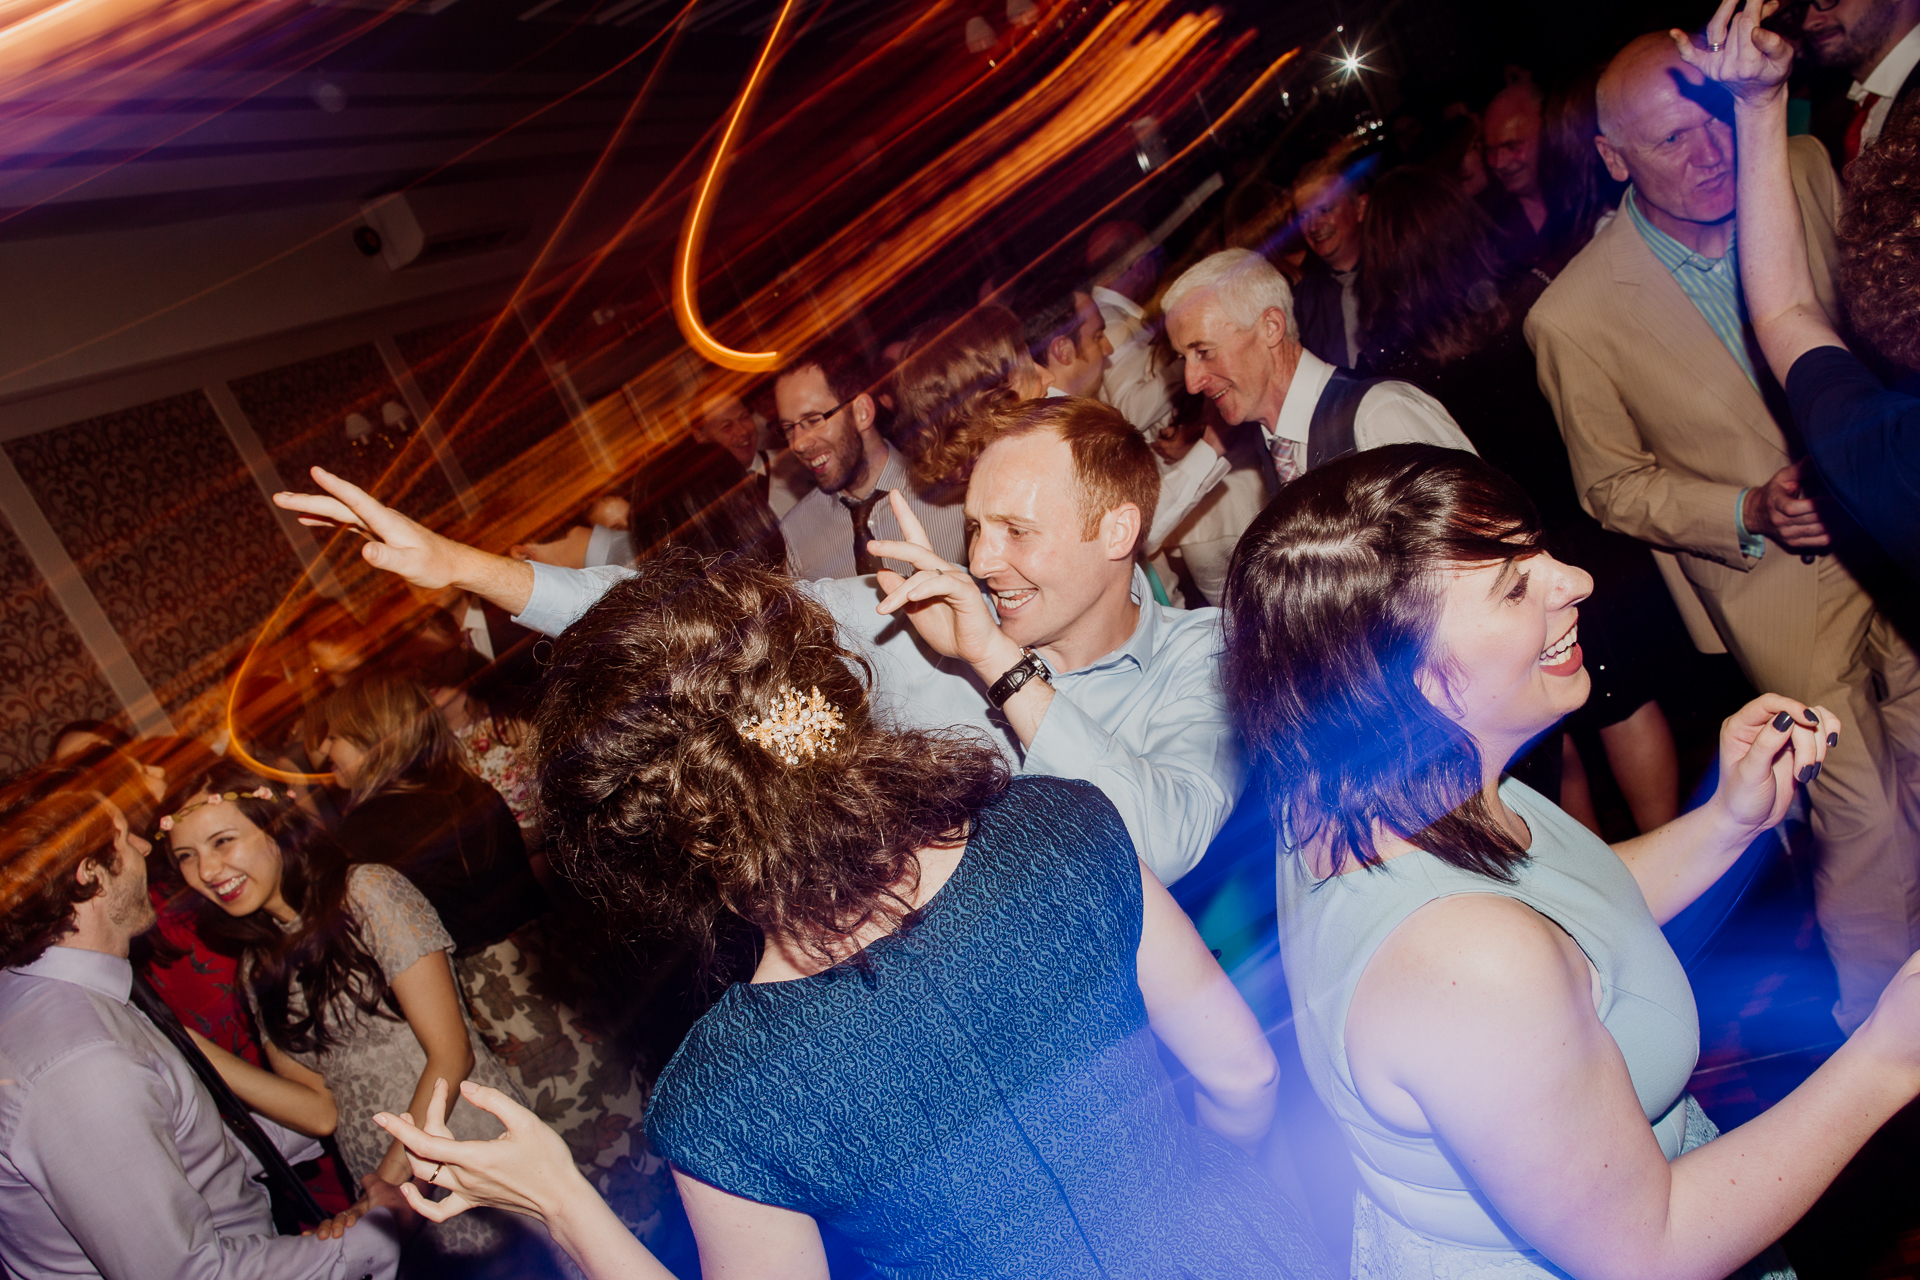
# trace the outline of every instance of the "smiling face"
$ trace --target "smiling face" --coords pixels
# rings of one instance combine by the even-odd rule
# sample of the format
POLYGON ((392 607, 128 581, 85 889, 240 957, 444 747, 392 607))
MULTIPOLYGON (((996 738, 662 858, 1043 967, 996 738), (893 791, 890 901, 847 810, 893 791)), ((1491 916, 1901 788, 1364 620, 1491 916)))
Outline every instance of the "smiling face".
POLYGON ((1168 338, 1185 363, 1185 384, 1189 392, 1214 401, 1223 421, 1231 425, 1253 420, 1272 425, 1283 402, 1291 374, 1285 316, 1276 308, 1268 308, 1251 327, 1240 327, 1225 313, 1212 289, 1201 289, 1183 298, 1167 318, 1168 338))
POLYGON ((1706 91, 1692 87, 1697 73, 1680 61, 1669 43, 1643 51, 1631 49, 1615 61, 1629 64, 1607 73, 1609 111, 1602 116, 1605 134, 1596 143, 1612 177, 1632 182, 1643 211, 1660 229, 1690 244, 1689 224, 1712 227, 1730 220, 1735 210, 1735 151, 1731 126, 1699 102, 1706 91))
POLYGON ((191 810, 176 818, 170 837, 171 852, 187 885, 234 916, 247 916, 264 908, 277 919, 290 920, 294 915, 282 896, 282 854, 270 836, 247 817, 238 804, 227 800, 209 804, 204 793, 188 801, 191 810))
POLYGON ((1089 294, 1074 293, 1077 310, 1077 326, 1073 338, 1057 338, 1049 345, 1046 371, 1050 383, 1070 396, 1088 397, 1096 393, 1108 368, 1113 349, 1105 333, 1105 321, 1089 294))
POLYGON ((980 454, 964 500, 970 543, 969 572, 991 592, 1005 633, 1021 646, 1043 647, 1064 639, 1120 581, 1130 581, 1132 532, 1126 533, 1120 557, 1110 554, 1109 540, 1119 511, 1106 513, 1092 538, 1087 538, 1071 447, 1051 432, 1041 431, 994 443, 980 454))
POLYGON ((1538 162, 1542 119, 1540 100, 1526 85, 1514 85, 1497 94, 1486 110, 1484 146, 1486 163, 1506 191, 1518 199, 1539 196, 1538 162))
POLYGON ((737 395, 720 392, 703 400, 694 434, 696 438, 726 449, 743 466, 750 464, 754 458, 757 435, 757 426, 750 411, 737 395))
POLYGON ((1365 206, 1364 198, 1357 197, 1347 183, 1336 177, 1326 176, 1303 182, 1294 194, 1307 246, 1335 271, 1352 270, 1361 256, 1361 230, 1365 206))
POLYGON ((1584 703, 1592 686, 1578 641, 1578 604, 1592 592, 1591 575, 1542 553, 1519 560, 1468 565, 1443 571, 1442 612, 1432 641, 1439 670, 1423 669, 1418 679, 1428 700, 1473 735, 1487 758, 1504 764, 1520 746, 1584 703))
POLYGON ((864 414, 870 420, 873 409, 863 396, 829 414, 839 404, 819 366, 808 365, 782 375, 774 385, 778 417, 782 423, 795 423, 814 414, 829 415, 794 430, 788 442, 794 454, 809 467, 819 488, 830 495, 856 487, 865 479, 865 442, 858 419, 864 414))

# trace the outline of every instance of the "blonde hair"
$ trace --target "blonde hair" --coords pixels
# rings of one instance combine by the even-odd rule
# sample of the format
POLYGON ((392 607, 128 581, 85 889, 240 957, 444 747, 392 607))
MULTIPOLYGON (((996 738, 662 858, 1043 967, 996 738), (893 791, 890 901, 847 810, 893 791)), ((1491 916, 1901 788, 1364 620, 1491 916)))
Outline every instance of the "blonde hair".
POLYGON ((391 672, 377 669, 361 673, 328 696, 324 709, 329 735, 344 738, 367 754, 352 784, 349 805, 355 807, 383 791, 451 788, 464 770, 458 743, 439 711, 420 684, 391 672))

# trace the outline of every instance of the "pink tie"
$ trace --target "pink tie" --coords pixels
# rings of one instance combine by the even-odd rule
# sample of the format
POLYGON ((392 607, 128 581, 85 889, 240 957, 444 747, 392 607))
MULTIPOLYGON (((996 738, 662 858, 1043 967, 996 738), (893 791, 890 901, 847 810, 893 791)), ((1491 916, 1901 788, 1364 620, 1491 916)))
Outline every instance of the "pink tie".
POLYGON ((1278 484, 1284 486, 1299 476, 1304 469, 1300 456, 1301 446, 1299 442, 1276 436, 1271 449, 1278 484))

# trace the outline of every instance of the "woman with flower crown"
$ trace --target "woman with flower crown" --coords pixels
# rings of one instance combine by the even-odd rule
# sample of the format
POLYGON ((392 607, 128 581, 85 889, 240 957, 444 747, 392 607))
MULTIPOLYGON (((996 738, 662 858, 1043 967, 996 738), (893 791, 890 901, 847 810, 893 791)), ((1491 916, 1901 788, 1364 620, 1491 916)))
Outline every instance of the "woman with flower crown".
MULTIPOLYGON (((237 1094, 259 1113, 314 1137, 332 1133, 353 1174, 399 1184, 411 1177, 404 1150, 365 1119, 374 1111, 406 1109, 424 1115, 436 1079, 475 1081, 517 1096, 517 1090, 473 1029, 450 967, 451 940, 432 907, 402 874, 384 865, 351 865, 342 847, 287 796, 286 790, 230 762, 220 762, 176 794, 188 796, 178 810, 161 818, 157 854, 170 857, 188 886, 201 897, 197 929, 214 947, 240 955, 240 980, 271 1069, 265 1071, 201 1039, 199 1044, 237 1094)), ((448 1223, 431 1228, 427 1246, 449 1259, 497 1254, 520 1227, 507 1216, 489 1212, 467 1225, 448 1223)), ((490 1138, 502 1132, 495 1118, 471 1107, 457 1109, 447 1123, 465 1138, 490 1138)))
MULTIPOLYGON (((1313 1236, 1250 1159, 1273 1120, 1277 1065, 1259 1025, 1179 908, 1141 861, 1114 805, 1089 783, 1010 775, 997 750, 963 733, 896 729, 873 699, 866 665, 837 642, 834 618, 784 575, 747 562, 667 550, 615 587, 559 640, 539 693, 535 732, 543 807, 558 868, 628 933, 669 930, 709 949, 729 914, 757 928, 764 945, 755 971, 722 993, 662 1072, 647 1118, 650 1144, 670 1160, 707 1275, 827 1280, 822 1225, 833 1228, 877 1275, 920 1280, 1328 1276, 1313 1236), (1163 1045, 1191 1075, 1197 1125, 1187 1120, 1160 1061, 1163 1045)), ((378 1122, 408 1143, 416 1175, 453 1192, 439 1202, 407 1198, 434 1221, 485 1204, 539 1216, 593 1280, 667 1276, 571 1169, 562 1142, 523 1107, 472 1083, 413 1110, 423 1128, 386 1114, 378 1122), (450 1098, 500 1115, 508 1136, 490 1143, 450 1140, 438 1118, 450 1098)))

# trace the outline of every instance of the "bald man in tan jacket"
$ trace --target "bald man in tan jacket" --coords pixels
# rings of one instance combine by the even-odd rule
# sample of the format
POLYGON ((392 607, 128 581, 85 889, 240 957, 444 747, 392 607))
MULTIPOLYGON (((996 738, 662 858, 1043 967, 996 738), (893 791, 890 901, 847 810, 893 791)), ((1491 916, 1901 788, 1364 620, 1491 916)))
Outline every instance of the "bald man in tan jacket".
MULTIPOLYGON (((1601 155, 1615 177, 1633 182, 1619 212, 1546 291, 1525 322, 1543 390, 1555 409, 1584 506, 1607 527, 1652 543, 1696 642, 1709 651, 1730 650, 1756 688, 1829 707, 1845 719, 1845 733, 1808 790, 1820 856, 1816 884, 1818 917, 1841 982, 1836 1018, 1849 1033, 1865 1019, 1880 991, 1920 942, 1920 846, 1915 795, 1920 779, 1920 671, 1914 656, 1831 548, 1820 509, 1799 490, 1799 458, 1781 397, 1744 331, 1733 229, 1735 176, 1732 137, 1700 75, 1685 65, 1664 33, 1634 41, 1611 63, 1600 84, 1601 155)), ((1793 140, 1792 167, 1820 303, 1832 316, 1836 182, 1823 148, 1808 137, 1793 140)))

